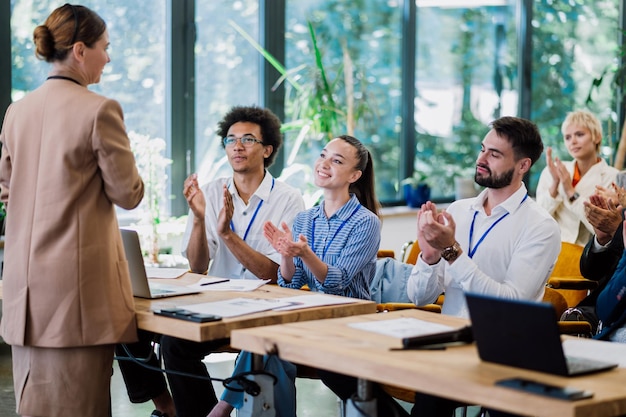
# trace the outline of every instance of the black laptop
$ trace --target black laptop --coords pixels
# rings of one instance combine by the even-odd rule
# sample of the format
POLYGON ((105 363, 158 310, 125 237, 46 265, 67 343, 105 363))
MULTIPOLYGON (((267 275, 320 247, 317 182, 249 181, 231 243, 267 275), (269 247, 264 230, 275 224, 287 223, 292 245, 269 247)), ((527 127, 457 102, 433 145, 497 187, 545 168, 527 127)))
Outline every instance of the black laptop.
POLYGON ((615 368, 617 364, 598 361, 585 358, 574 358, 565 356, 557 323, 556 313, 552 305, 548 303, 513 300, 478 294, 466 293, 466 299, 469 310, 473 334, 480 358, 485 361, 563 376, 570 376, 586 374, 615 368))

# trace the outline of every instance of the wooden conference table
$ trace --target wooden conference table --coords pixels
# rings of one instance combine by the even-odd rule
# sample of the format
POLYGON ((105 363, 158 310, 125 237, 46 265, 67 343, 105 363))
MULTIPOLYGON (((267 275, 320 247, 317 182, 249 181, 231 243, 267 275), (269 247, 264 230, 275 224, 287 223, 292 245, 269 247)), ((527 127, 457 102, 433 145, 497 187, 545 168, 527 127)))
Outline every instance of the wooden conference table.
POLYGON ((457 327, 467 324, 467 320, 416 310, 405 310, 393 312, 270 326, 236 330, 231 335, 231 346, 258 354, 276 353, 283 359, 296 363, 350 375, 365 380, 372 381, 448 398, 471 404, 476 404, 526 416, 557 417, 591 417, 614 416, 626 414, 626 369, 621 368, 586 376, 567 378, 483 362, 479 359, 475 345, 449 347, 445 350, 389 350, 401 347, 401 339, 349 327, 348 324, 409 317, 457 327), (495 386, 495 381, 514 377, 521 377, 558 386, 569 386, 594 392, 593 398, 576 401, 566 401, 495 386))
MULTIPOLYGON (((231 330, 286 323, 333 318, 372 313, 376 312, 376 304, 370 301, 362 300, 357 300, 353 303, 322 306, 293 310, 281 311, 267 311, 228 318, 214 322, 198 323, 156 315, 152 312, 157 309, 172 307, 184 307, 185 305, 226 300, 236 298, 267 298, 271 299, 295 296, 312 293, 266 284, 255 290, 246 292, 228 291, 207 291, 192 295, 163 298, 154 300, 135 298, 135 305, 138 328, 150 331, 195 341, 207 341, 230 337, 231 330)), ((193 284, 203 275, 188 274, 184 277, 174 280, 167 280, 167 283, 193 284)))
MULTIPOLYGON (((238 291, 206 291, 196 294, 156 299, 144 299, 135 297, 135 308, 138 328, 158 333, 194 341, 207 341, 228 338, 232 330, 246 328, 294 322, 341 317, 362 314, 375 313, 376 305, 373 301, 357 300, 353 303, 322 306, 294 310, 280 311, 267 311, 228 318, 213 322, 197 323, 153 314, 154 310, 165 308, 182 307, 186 305, 226 300, 236 298, 277 298, 290 297, 312 293, 266 284, 253 291, 242 292, 238 291)), ((196 274, 187 274, 181 278, 164 280, 159 278, 154 282, 182 285, 188 285, 196 282, 204 276, 196 274)), ((2 298, 2 280, 0 280, 0 301, 2 298)))

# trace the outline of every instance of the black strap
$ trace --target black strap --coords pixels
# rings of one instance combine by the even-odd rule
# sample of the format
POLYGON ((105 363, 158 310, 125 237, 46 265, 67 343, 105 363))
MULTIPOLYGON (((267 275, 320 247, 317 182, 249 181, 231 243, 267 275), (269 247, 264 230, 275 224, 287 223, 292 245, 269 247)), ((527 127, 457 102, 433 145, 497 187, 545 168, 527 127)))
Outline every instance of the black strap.
POLYGON ((55 75, 47 77, 47 80, 54 79, 61 79, 71 81, 79 85, 83 85, 81 83, 74 79, 66 76, 58 75, 55 75))

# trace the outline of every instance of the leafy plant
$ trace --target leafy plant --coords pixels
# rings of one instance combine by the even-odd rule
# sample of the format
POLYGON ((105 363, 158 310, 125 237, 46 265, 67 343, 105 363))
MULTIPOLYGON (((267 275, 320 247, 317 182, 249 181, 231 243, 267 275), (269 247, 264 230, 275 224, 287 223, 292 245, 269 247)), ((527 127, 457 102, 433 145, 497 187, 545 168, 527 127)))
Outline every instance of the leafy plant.
POLYGON ((162 222, 167 198, 166 190, 167 178, 167 169, 172 162, 172 160, 164 156, 166 144, 162 138, 152 138, 147 135, 142 135, 132 131, 128 134, 131 145, 131 149, 134 153, 138 171, 144 182, 145 189, 144 198, 137 209, 139 213, 139 224, 150 224, 150 236, 146 237, 149 242, 148 249, 150 261, 158 265, 159 244, 158 237, 158 225, 162 222))
POLYGON ((401 181, 400 185, 404 186, 405 185, 410 185, 413 187, 417 187, 418 185, 425 184, 430 186, 428 179, 429 178, 427 174, 423 172, 419 171, 416 170, 411 177, 408 177, 401 181))
POLYGON ((345 42, 341 42, 343 57, 342 65, 334 70, 335 78, 331 79, 330 72, 323 63, 322 53, 312 22, 306 21, 311 41, 314 65, 302 65, 289 70, 270 53, 260 45, 243 29, 232 20, 228 23, 255 48, 281 75, 273 87, 274 91, 281 83, 286 83, 286 113, 292 120, 282 125, 282 131, 298 130, 300 133, 296 141, 295 151, 306 136, 330 139, 341 132, 353 135, 357 120, 366 113, 372 113, 365 99, 355 100, 354 87, 353 63, 345 42))

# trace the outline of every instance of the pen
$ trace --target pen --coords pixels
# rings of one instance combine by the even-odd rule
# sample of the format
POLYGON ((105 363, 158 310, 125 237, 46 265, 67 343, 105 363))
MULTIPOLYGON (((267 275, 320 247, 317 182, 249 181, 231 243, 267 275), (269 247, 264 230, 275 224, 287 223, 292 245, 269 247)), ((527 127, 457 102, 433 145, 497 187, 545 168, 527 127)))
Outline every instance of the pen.
POLYGON ((221 283, 230 281, 230 279, 222 279, 224 280, 214 281, 206 282, 199 285, 201 286, 205 286, 213 284, 221 283))

